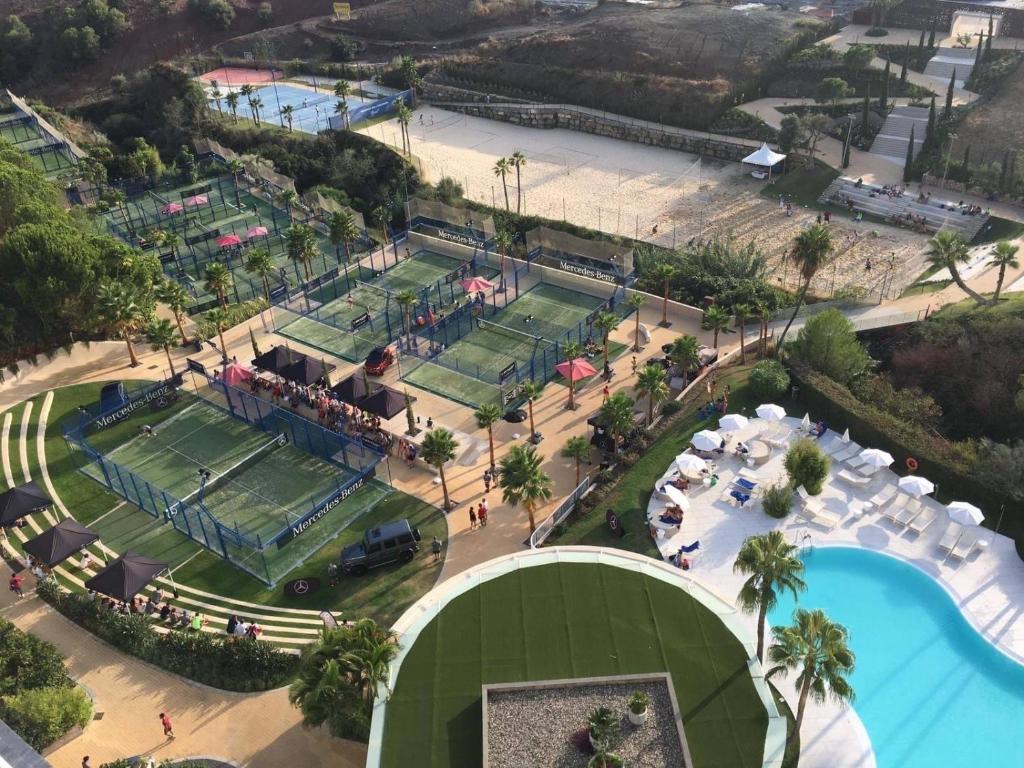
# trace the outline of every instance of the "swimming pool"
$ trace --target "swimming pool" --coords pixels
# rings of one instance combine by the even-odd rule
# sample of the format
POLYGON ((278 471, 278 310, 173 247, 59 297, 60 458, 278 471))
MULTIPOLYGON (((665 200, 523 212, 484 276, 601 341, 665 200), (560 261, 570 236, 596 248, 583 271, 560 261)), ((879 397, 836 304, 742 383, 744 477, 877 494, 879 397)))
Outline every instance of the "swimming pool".
MULTIPOLYGON (((799 607, 820 608, 850 630, 850 644, 858 659, 851 681, 857 696, 853 706, 869 734, 879 768, 933 768, 937 766, 980 766, 1004 768, 1024 765, 1024 741, 1020 725, 1024 716, 1024 667, 998 651, 969 625, 943 588, 919 569, 890 557, 858 548, 817 548, 805 556, 807 590, 799 596, 799 607)), ((788 595, 769 618, 775 625, 787 624, 796 604, 788 595)))

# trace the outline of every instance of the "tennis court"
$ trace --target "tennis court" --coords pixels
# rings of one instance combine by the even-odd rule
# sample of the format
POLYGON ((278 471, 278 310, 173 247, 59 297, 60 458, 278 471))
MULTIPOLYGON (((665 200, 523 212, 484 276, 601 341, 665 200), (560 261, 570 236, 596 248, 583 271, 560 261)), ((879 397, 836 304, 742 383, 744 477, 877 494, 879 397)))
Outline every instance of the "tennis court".
MULTIPOLYGON (((291 107, 292 129, 308 133, 316 133, 329 128, 328 118, 336 113, 336 105, 340 99, 331 92, 323 89, 315 90, 287 84, 279 83, 256 88, 251 98, 260 102, 259 113, 260 121, 287 127, 288 122, 282 111, 287 107, 291 107)), ((239 100, 237 111, 239 115, 252 119, 252 103, 243 95, 239 100)), ((357 98, 350 97, 345 99, 348 108, 351 112, 363 103, 357 98)), ((221 110, 226 109, 222 98, 221 110)))
POLYGON ((54 144, 52 139, 31 120, 16 119, 0 122, 0 139, 13 145, 20 151, 24 152, 31 160, 50 180, 78 167, 68 151, 62 144, 54 144))
POLYGON ((415 368, 404 379, 410 383, 454 400, 472 405, 495 402, 499 395, 498 387, 501 371, 514 361, 521 373, 520 378, 530 377, 531 371, 537 380, 546 382, 556 361, 555 342, 563 343, 567 332, 578 327, 596 309, 604 303, 603 299, 551 284, 539 284, 499 311, 489 321, 481 321, 477 327, 431 360, 415 368), (549 362, 550 366, 541 365, 541 361, 549 362))
POLYGON ((207 404, 195 402, 156 426, 151 437, 140 434, 107 453, 108 458, 181 500, 193 504, 197 501, 201 469, 211 472, 202 502, 215 518, 251 537, 269 538, 310 511, 313 505, 354 474, 351 470, 325 462, 290 445, 286 441, 262 432, 207 404))

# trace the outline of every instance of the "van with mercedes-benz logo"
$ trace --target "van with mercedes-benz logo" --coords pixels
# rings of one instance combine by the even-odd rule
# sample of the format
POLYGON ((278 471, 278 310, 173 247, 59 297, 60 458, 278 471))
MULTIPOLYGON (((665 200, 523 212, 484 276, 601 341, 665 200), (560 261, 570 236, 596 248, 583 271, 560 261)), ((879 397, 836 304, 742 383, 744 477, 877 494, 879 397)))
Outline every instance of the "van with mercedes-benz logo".
POLYGON ((419 548, 420 534, 419 530, 411 527, 407 519, 402 519, 398 521, 382 524, 366 531, 361 542, 344 547, 340 557, 340 564, 343 572, 356 576, 363 575, 371 568, 395 562, 406 563, 411 562, 419 548))

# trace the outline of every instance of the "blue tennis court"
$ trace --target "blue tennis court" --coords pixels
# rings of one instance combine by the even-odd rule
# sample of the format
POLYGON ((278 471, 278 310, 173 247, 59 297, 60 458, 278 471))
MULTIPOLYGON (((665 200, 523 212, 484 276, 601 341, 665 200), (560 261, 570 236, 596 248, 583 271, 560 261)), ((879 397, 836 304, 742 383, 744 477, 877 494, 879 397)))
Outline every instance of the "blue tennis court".
MULTIPOLYGON (((287 106, 292 106, 292 129, 308 133, 315 133, 328 128, 328 118, 336 114, 336 105, 339 99, 330 91, 322 88, 317 91, 292 85, 280 84, 258 87, 252 95, 253 99, 259 98, 262 105, 259 109, 259 114, 262 121, 287 127, 287 120, 281 116, 281 110, 287 106)), ((244 95, 240 95, 237 111, 239 115, 251 119, 252 109, 248 99, 244 95)), ((349 97, 345 99, 351 112, 363 103, 358 98, 349 97)), ((222 100, 222 109, 227 107, 222 100)))

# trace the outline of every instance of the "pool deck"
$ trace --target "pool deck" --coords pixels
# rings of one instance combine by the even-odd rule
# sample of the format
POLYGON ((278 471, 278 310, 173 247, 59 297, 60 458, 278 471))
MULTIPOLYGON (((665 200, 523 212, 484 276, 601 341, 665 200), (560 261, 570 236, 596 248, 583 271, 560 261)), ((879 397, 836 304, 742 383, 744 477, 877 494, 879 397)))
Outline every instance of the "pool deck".
MULTIPOLYGON (((1024 562, 1017 556, 1012 539, 982 528, 979 537, 989 542, 985 550, 977 550, 962 562, 947 556, 937 545, 950 520, 943 505, 928 497, 921 497, 926 505, 934 507, 939 516, 923 533, 916 535, 872 510, 860 516, 851 510, 851 503, 864 502, 887 485, 894 490, 899 476, 889 469, 879 470, 868 485, 856 488, 835 477, 843 465, 835 461, 820 497, 827 511, 840 517, 840 522, 831 530, 805 520, 794 510, 781 521, 765 515, 754 498, 740 509, 728 500, 727 486, 744 465, 728 452, 717 462, 720 483, 715 487, 689 491, 690 508, 679 531, 657 542, 664 556, 674 554, 680 546, 700 539, 701 546, 689 575, 721 594, 737 595, 745 577, 733 572, 733 563, 744 539, 776 529, 783 531, 789 541, 806 546, 845 546, 860 547, 894 556, 921 569, 942 585, 974 628, 1005 654, 1024 664, 1024 562)), ((871 768, 876 765, 869 737, 857 714, 850 708, 831 702, 809 706, 802 729, 801 768, 871 768)), ((755 469, 762 483, 771 484, 777 479, 785 479, 784 448, 773 448, 770 459, 755 469)), ((729 448, 739 439, 749 440, 770 425, 760 418, 752 418, 746 428, 730 435, 729 448)), ((796 710, 796 691, 790 680, 779 680, 777 686, 796 710)), ((649 503, 649 514, 656 518, 665 504, 655 493, 649 503)), ((831 431, 820 440, 823 447, 841 438, 831 431)), ((785 418, 786 425, 799 431, 799 419, 785 418)), ((756 617, 747 617, 753 626, 756 617)))

